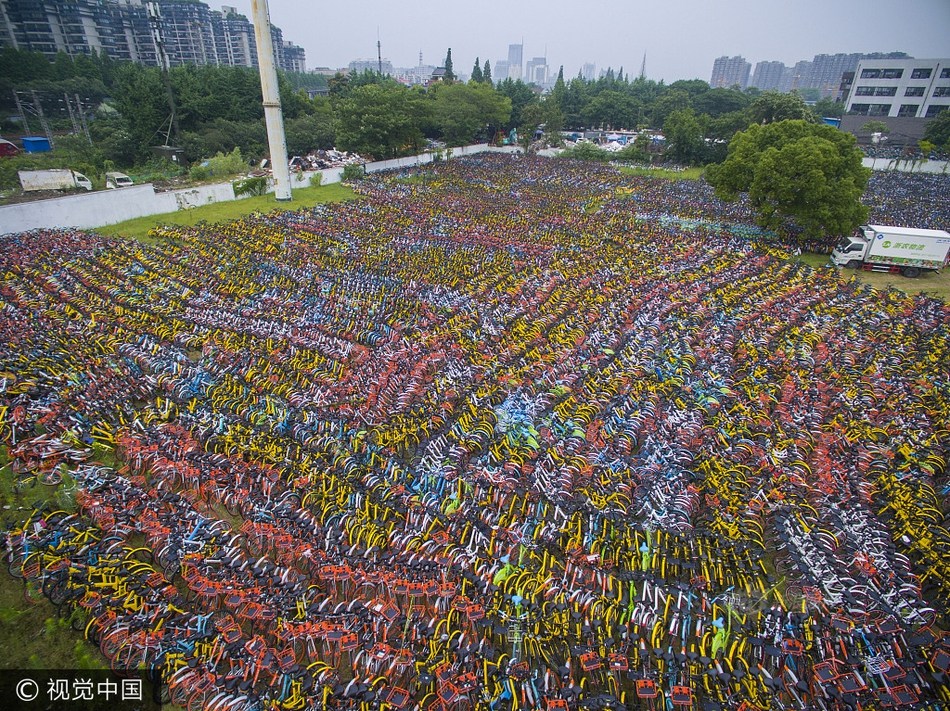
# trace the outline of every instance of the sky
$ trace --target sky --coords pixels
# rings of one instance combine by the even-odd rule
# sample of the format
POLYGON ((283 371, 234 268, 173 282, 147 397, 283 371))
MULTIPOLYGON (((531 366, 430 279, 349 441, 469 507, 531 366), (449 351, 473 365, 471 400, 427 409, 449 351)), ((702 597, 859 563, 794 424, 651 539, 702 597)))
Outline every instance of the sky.
MULTIPOLYGON (((576 76, 584 62, 594 62, 598 71, 609 67, 637 75, 645 52, 647 78, 669 82, 695 78, 709 80, 714 58, 741 54, 747 61, 778 60, 790 65, 818 54, 903 51, 916 58, 950 57, 950 0, 656 0, 647 3, 628 0, 513 0, 497 3, 444 0, 358 0, 327 2, 312 0, 268 0, 272 23, 282 29, 284 39, 305 47, 308 70, 318 66, 343 67, 356 58, 376 58, 377 30, 384 57, 398 67, 416 66, 421 49, 424 63, 440 66, 450 46, 456 73, 469 73, 476 57, 494 62, 507 58, 508 45, 524 42, 524 61, 536 56, 547 56, 552 73, 562 64, 567 78, 576 76)), ((228 4, 251 18, 251 0, 206 0, 214 10, 228 4)))

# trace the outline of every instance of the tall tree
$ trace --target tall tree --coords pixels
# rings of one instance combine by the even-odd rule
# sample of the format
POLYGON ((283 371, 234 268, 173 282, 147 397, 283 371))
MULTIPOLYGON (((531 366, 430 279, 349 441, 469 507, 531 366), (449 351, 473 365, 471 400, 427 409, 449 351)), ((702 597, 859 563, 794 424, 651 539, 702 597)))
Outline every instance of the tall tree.
POLYGON ((699 162, 702 157, 704 144, 702 128, 696 114, 691 108, 673 111, 666 119, 663 126, 663 132, 667 142, 667 155, 677 162, 683 164, 691 164, 699 162))
POLYGON ((749 107, 751 122, 763 124, 787 120, 801 120, 812 122, 817 120, 814 114, 798 94, 787 94, 774 91, 766 91, 753 100, 749 107))
POLYGON ((455 81, 455 77, 453 67, 451 48, 448 48, 447 54, 444 63, 444 81, 447 83, 451 83, 455 81))
POLYGON ((511 102, 509 98, 496 91, 490 86, 480 83, 458 84, 437 86, 433 88, 435 120, 442 132, 444 140, 451 145, 463 145, 471 142, 478 137, 490 138, 494 132, 508 121, 511 113, 511 102))
POLYGON ((420 98, 406 88, 391 80, 378 84, 371 84, 355 88, 337 104, 335 129, 338 148, 378 158, 389 158, 417 150, 422 140, 420 127, 425 107, 420 98))
POLYGON ((745 193, 756 212, 759 225, 773 229, 780 228, 784 218, 792 218, 810 237, 835 236, 850 232, 867 218, 868 210, 860 201, 871 172, 861 166, 862 155, 853 136, 827 125, 798 120, 787 120, 764 125, 754 124, 736 135, 730 143, 726 160, 721 164, 708 166, 705 176, 721 199, 732 200, 745 193))
POLYGON ((522 113, 526 107, 539 104, 538 98, 534 91, 526 84, 520 80, 514 81, 509 77, 498 85, 497 90, 511 100, 511 113, 509 121, 505 126, 506 131, 512 128, 520 128, 522 124, 522 113))
POLYGON ((486 59, 484 65, 482 73, 484 83, 491 85, 493 84, 490 61, 486 59))
POLYGON ((482 83, 484 80, 479 57, 476 57, 473 68, 471 73, 470 82, 475 83, 482 83))

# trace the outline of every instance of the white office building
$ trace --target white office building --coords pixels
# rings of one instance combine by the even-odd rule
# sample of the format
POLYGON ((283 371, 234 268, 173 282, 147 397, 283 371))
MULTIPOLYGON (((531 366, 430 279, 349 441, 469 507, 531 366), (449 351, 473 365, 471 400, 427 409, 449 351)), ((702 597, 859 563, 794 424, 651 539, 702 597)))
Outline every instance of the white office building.
POLYGON ((847 114, 883 117, 902 117, 931 118, 950 107, 950 59, 888 59, 860 60, 845 106, 847 114))

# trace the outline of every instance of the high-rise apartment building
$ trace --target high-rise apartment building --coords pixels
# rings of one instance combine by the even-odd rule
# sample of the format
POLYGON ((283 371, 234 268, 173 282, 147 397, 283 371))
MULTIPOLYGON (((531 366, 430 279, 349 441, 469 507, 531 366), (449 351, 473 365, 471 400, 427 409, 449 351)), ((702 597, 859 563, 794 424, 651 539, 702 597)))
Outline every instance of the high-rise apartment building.
POLYGON ((737 86, 742 89, 747 87, 751 70, 751 64, 740 56, 729 57, 724 56, 717 58, 714 62, 710 85, 715 88, 726 88, 737 86))
POLYGON ((812 61, 811 71, 807 83, 803 87, 819 89, 822 97, 835 96, 839 89, 843 74, 849 71, 854 71, 863 55, 858 53, 848 54, 833 54, 835 55, 822 54, 816 55, 812 61))
POLYGON ((782 91, 786 73, 786 67, 784 63, 780 61, 759 61, 755 66, 751 81, 749 85, 764 91, 782 91))
POLYGON ((583 64, 580 71, 581 77, 585 80, 589 81, 593 81, 596 77, 596 64, 588 62, 583 64))
MULTIPOLYGON (((252 23, 232 7, 224 6, 221 11, 212 11, 207 4, 193 0, 0 0, 0 45, 41 52, 52 58, 60 51, 72 56, 97 52, 118 60, 133 61, 153 66, 162 64, 162 50, 169 65, 204 64, 257 67, 256 42, 252 23)), ((279 67, 288 71, 305 71, 305 57, 303 48, 284 41, 280 29, 272 26, 275 58, 279 67)))

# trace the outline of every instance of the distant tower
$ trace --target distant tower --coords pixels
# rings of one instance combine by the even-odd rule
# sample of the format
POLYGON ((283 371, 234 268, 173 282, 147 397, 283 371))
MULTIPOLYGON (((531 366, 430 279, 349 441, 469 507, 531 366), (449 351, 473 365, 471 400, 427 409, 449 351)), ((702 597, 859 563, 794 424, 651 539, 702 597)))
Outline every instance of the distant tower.
POLYGON ((508 56, 508 77, 516 81, 522 79, 523 75, 523 40, 521 44, 515 44, 509 45, 508 56))
POLYGON ((646 79, 645 69, 646 65, 646 52, 644 52, 643 58, 640 70, 639 79, 646 79))
POLYGON ((381 77, 382 74, 382 68, 381 47, 381 43, 379 33, 379 28, 377 28, 377 34, 378 38, 377 40, 378 62, 378 72, 381 77))
POLYGON ((419 65, 417 66, 423 66, 423 54, 422 50, 420 50, 419 55, 419 65))

